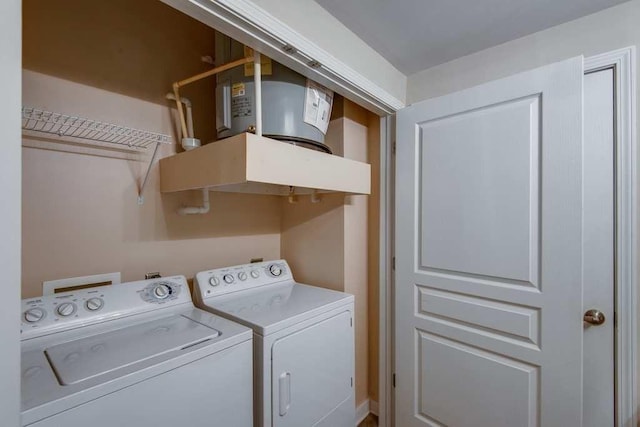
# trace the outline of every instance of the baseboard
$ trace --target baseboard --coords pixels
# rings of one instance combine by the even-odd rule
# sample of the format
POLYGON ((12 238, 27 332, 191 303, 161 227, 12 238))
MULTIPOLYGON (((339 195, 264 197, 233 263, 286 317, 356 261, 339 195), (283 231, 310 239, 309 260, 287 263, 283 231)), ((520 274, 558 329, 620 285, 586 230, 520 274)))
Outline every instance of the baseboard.
POLYGON ((379 411, 378 413, 379 406, 377 401, 370 400, 369 405, 369 409, 370 413, 376 416, 379 416, 379 411))
POLYGON ((357 406, 356 411, 356 427, 369 415, 370 411, 370 400, 366 399, 364 402, 357 406))

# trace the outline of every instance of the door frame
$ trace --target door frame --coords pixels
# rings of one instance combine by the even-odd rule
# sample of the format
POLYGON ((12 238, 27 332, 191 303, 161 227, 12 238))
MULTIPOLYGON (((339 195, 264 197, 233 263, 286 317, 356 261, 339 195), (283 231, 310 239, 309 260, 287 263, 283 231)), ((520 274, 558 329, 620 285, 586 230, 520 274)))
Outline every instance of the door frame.
POLYGON ((615 101, 615 154, 615 230, 614 265, 615 287, 614 294, 616 326, 615 331, 615 415, 619 427, 635 427, 637 422, 637 348, 638 342, 637 331, 637 272, 638 215, 637 174, 636 115, 636 59, 635 47, 628 47, 584 59, 584 73, 593 72, 604 69, 612 69, 615 77, 614 87, 615 101), (619 420, 631 420, 630 424, 620 424, 619 420))
MULTIPOLYGON (((630 420, 625 425, 616 422, 617 427, 636 427, 638 419, 637 408, 637 353, 638 339, 637 335, 638 235, 638 193, 637 179, 638 153, 636 141, 636 48, 631 46, 584 59, 584 73, 605 69, 613 69, 615 78, 615 158, 616 162, 615 191, 616 226, 615 235, 615 314, 617 326, 615 332, 615 412, 616 420, 630 420)), ((389 124, 381 134, 383 156, 381 160, 381 217, 380 314, 380 336, 380 391, 379 396, 380 427, 393 426, 393 387, 382 387, 393 382, 393 341, 394 319, 393 310, 394 280, 394 222, 393 213, 394 193, 394 156, 395 134, 387 130, 393 127, 394 117, 381 118, 389 124)))
POLYGON ((0 338, 3 347, 0 353, 0 417, 5 425, 18 427, 20 423, 20 330, 21 256, 21 118, 20 112, 21 100, 21 71, 22 65, 21 0, 12 0, 0 2, 0 82, 0 86, 3 96, 3 102, 0 106, 0 131, 3 153, 0 157, 0 192, 3 197, 3 204, 0 208, 0 231, 4 241, 0 249, 0 265, 5 283, 3 290, 4 307, 0 315, 0 338))

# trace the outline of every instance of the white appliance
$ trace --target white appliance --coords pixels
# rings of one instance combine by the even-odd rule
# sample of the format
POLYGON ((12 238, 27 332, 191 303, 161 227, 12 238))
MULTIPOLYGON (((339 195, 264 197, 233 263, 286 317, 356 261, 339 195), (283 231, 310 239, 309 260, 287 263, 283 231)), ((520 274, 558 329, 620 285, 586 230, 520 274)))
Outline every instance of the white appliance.
POLYGON ((195 301, 200 307, 248 326, 254 330, 255 400, 255 424, 259 427, 351 427, 355 426, 354 369, 354 332, 353 327, 354 297, 348 294, 296 283, 285 260, 257 263, 201 272, 196 277, 195 301))
POLYGON ((112 427, 116 426, 159 427, 191 426, 252 427, 252 333, 248 328, 193 307, 188 285, 183 275, 80 290, 22 300, 22 426, 45 427, 112 427))

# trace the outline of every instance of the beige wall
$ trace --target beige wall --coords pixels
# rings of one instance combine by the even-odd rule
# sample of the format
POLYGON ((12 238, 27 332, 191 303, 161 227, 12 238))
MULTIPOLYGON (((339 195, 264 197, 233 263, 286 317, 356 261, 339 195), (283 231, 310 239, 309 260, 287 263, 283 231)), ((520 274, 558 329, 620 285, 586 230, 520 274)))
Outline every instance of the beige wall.
POLYGON ((367 138, 368 142, 368 157, 372 172, 371 181, 371 193, 368 199, 368 263, 368 283, 369 337, 369 391, 371 400, 379 403, 379 307, 380 285, 379 281, 380 255, 380 117, 370 113, 367 118, 368 128, 367 138))
MULTIPOLYGON (((254 257, 273 259, 280 257, 280 200, 275 197, 212 193, 210 214, 183 218, 175 213, 182 204, 199 203, 199 194, 188 193, 159 195, 157 164, 152 170, 142 207, 136 203, 137 189, 146 169, 150 154, 124 159, 116 152, 95 150, 29 137, 23 141, 22 297, 39 296, 43 280, 115 271, 122 271, 124 281, 142 279, 147 271, 160 271, 163 275, 182 274, 190 276, 200 270, 247 262, 254 257)), ((92 2, 77 0, 25 1, 23 5, 24 59, 23 104, 172 135, 176 139, 173 112, 164 96, 171 88, 171 82, 209 68, 199 57, 214 54, 214 33, 212 29, 155 0, 92 2)), ((196 135, 206 141, 214 137, 214 78, 184 89, 183 94, 194 102, 196 135)), ((164 146, 161 156, 172 154, 178 147, 164 146)))
MULTIPOLYGON (((130 160, 123 159, 105 150, 88 151, 49 140, 28 137, 23 140, 22 239, 22 296, 27 297, 41 295, 41 281, 121 270, 125 281, 143 279, 146 272, 159 271, 164 275, 184 274, 190 277, 200 270, 248 262, 253 258, 277 259, 280 255, 280 201, 278 197, 211 193, 212 211, 206 215, 183 217, 175 213, 181 205, 200 202, 198 193, 159 194, 157 163, 152 169, 143 205, 137 205, 137 190, 147 166, 148 155, 130 160)), ((24 71, 23 102, 58 110, 66 108, 84 111, 90 117, 102 114, 115 123, 123 123, 158 132, 172 133, 173 123, 167 107, 36 73, 24 71)), ((171 155, 176 146, 164 146, 161 155, 171 155)))
MULTIPOLYGON (((355 314, 356 376, 355 380, 356 396, 356 404, 360 405, 370 397, 369 370, 369 330, 368 295, 369 289, 368 266, 368 196, 347 196, 337 195, 322 195, 321 203, 313 204, 308 196, 300 197, 297 203, 290 204, 287 199, 283 199, 281 249, 282 257, 288 260, 298 281, 350 293, 355 296, 355 314)), ((339 118, 331 121, 327 135, 326 143, 331 146, 334 152, 356 160, 366 161, 368 154, 368 130, 366 126, 348 118, 339 118)))
MULTIPOLYGON (((170 91, 173 82, 209 69, 211 65, 201 62, 202 55, 214 55, 214 30, 156 0, 120 0, 98 1, 74 0, 23 0, 23 68, 162 105, 168 105, 165 95, 170 91)), ((182 89, 182 95, 190 98, 194 105, 195 133, 204 143, 215 139, 215 124, 214 79, 206 79, 182 89)))

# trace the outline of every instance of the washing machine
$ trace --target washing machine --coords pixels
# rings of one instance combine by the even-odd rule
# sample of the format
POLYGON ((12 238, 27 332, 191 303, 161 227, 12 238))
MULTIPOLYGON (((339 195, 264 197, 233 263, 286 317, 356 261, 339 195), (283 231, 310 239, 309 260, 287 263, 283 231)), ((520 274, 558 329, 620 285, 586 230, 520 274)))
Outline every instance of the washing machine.
POLYGON ((21 356, 22 360, 21 411, 22 426, 43 427, 112 427, 116 426, 157 427, 189 426, 194 427, 249 427, 253 426, 252 401, 252 331, 246 327, 194 307, 185 277, 178 276, 84 289, 22 300, 21 356))
POLYGON ((351 295, 295 282, 286 260, 278 260, 230 267, 201 272, 196 275, 194 298, 199 307, 252 328, 254 340, 255 425, 259 427, 353 427, 355 423, 354 370, 354 330, 353 325, 354 299, 351 295))

